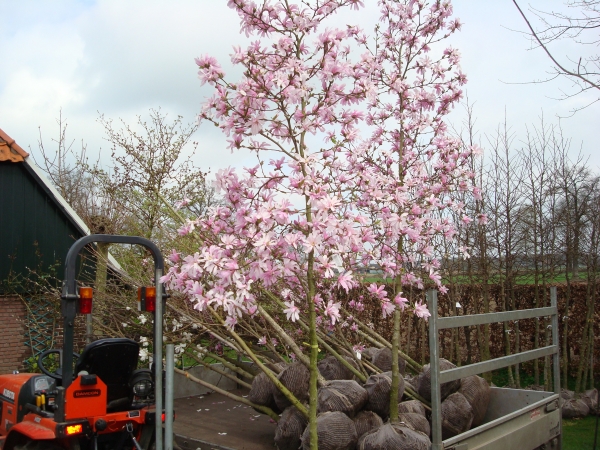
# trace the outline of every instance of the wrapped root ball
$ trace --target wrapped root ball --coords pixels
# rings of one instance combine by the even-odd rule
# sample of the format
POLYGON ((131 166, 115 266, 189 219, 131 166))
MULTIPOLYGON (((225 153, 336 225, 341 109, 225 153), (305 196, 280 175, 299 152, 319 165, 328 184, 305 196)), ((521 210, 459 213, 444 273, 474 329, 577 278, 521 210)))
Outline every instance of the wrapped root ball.
POLYGON ((426 417, 420 414, 416 413, 399 413, 399 422, 406 424, 410 428, 415 431, 419 431, 425 434, 430 438, 431 432, 431 428, 429 422, 426 417))
POLYGON ((410 401, 405 401, 398 404, 398 409, 399 413, 414 413, 422 415, 424 418, 426 415, 426 411, 424 405, 420 401, 416 400, 408 400, 410 401))
MULTIPOLYGON (((425 365, 418 378, 417 385, 418 393, 428 401, 431 401, 431 381, 430 364, 425 365)), ((455 380, 450 382, 444 383, 440 386, 441 392, 441 400, 443 400, 451 394, 458 391, 461 384, 461 380, 455 380)), ((455 365, 445 359, 441 358, 439 360, 439 366, 441 371, 451 369, 456 367, 455 365)))
POLYGON ((482 424, 490 401, 491 389, 486 380, 481 377, 475 375, 461 379, 461 386, 458 392, 462 393, 472 407, 474 416, 473 420, 472 427, 476 427, 482 424))
MULTIPOLYGON (((371 375, 367 380, 364 387, 368 394, 368 399, 364 409, 370 411, 376 412, 378 414, 385 420, 389 415, 390 393, 392 378, 392 372, 386 372, 384 373, 371 375)), ((399 380, 398 397, 398 401, 401 401, 404 391, 404 381, 401 377, 399 380)))
MULTIPOLYGON (((304 402, 308 400, 308 396, 310 373, 308 369, 301 362, 296 362, 285 368, 278 376, 279 381, 289 390, 290 390, 300 402, 304 402)), ((281 411, 285 410, 291 403, 284 394, 275 388, 274 391, 274 399, 277 406, 281 411)))
MULTIPOLYGON (((355 449, 358 438, 356 429, 354 423, 345 413, 337 412, 328 412, 321 414, 317 417, 317 432, 318 446, 319 450, 351 450, 355 449)), ((307 426, 302 436, 302 450, 310 450, 310 428, 307 426)))
POLYGON ((589 413, 589 408, 583 400, 579 399, 572 399, 568 400, 565 400, 562 405, 562 418, 566 419, 585 418, 589 413))
POLYGON ((429 450, 431 445, 429 438, 425 434, 397 424, 394 425, 387 423, 378 428, 366 433, 359 439, 358 450, 386 450, 390 449, 399 450, 429 450))
POLYGON ((280 411, 277 407, 274 397, 274 393, 276 389, 274 384, 263 371, 253 378, 251 389, 248 396, 249 400, 257 405, 266 406, 278 412, 280 411))
MULTIPOLYGON (((372 358, 372 363, 381 370, 385 372, 392 370, 392 351, 387 347, 383 347, 385 348, 380 349, 373 353, 372 358)), ((398 366, 400 374, 404 374, 406 365, 406 361, 399 356, 398 359, 398 366)))
POLYGON ((286 408, 277 424, 275 436, 275 443, 278 450, 296 450, 300 448, 302 434, 308 424, 308 420, 298 409, 291 405, 290 407, 286 408))
POLYGON ((333 411, 340 411, 352 417, 364 406, 367 401, 368 397, 367 391, 354 380, 334 380, 328 382, 325 386, 321 387, 318 392, 318 413, 333 411))
MULTIPOLYGON (((354 378, 354 373, 341 362, 335 356, 329 356, 318 362, 318 369, 321 375, 327 380, 350 380, 354 378)), ((344 357, 345 360, 354 367, 358 368, 357 363, 352 358, 344 357)))
POLYGON ((469 403, 463 394, 457 392, 448 396, 441 404, 442 428, 442 438, 445 440, 469 430, 473 420, 473 411, 469 403))
POLYGON ((383 425, 383 421, 379 415, 372 411, 364 411, 364 410, 357 413, 353 420, 356 428, 358 438, 359 436, 359 439, 362 435, 383 425))

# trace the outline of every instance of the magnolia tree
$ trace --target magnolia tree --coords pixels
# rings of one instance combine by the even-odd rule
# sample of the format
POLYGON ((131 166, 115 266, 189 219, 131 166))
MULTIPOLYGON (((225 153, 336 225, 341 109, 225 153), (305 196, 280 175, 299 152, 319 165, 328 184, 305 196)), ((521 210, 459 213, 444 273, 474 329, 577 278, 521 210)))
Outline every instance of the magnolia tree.
MULTIPOLYGON (((470 170, 471 154, 476 148, 465 148, 459 140, 450 136, 444 119, 461 97, 466 78, 460 70, 458 51, 452 48, 436 49, 435 45, 460 28, 460 21, 451 18, 452 7, 449 1, 405 1, 383 0, 379 2, 381 12, 380 24, 376 30, 376 45, 373 51, 375 66, 373 79, 377 86, 377 95, 369 100, 367 122, 373 129, 370 139, 348 155, 349 163, 360 175, 355 203, 369 218, 369 234, 372 244, 370 256, 393 281, 393 292, 390 299, 383 285, 371 284, 368 290, 381 301, 383 315, 394 314, 392 399, 397 398, 398 380, 398 345, 400 329, 400 314, 409 302, 402 292, 403 286, 412 285, 422 288, 425 282, 434 283, 443 292, 447 291, 441 282, 439 253, 436 249, 436 240, 454 238, 457 225, 470 223, 472 219, 463 211, 465 205, 459 201, 463 193, 470 191, 480 196, 472 181, 475 174, 470 170), (462 220, 457 224, 453 223, 451 212, 458 212, 462 220), (426 274, 427 280, 422 279, 422 273, 426 274)), ((419 301, 414 306, 415 315, 429 317, 426 305, 419 301)), ((395 421, 398 416, 397 401, 390 401, 390 418, 395 421)))
MULTIPOLYGON (((422 300, 411 306, 400 290, 403 283, 424 284, 416 269, 426 268, 432 280, 441 286, 433 243, 438 234, 451 239, 455 227, 439 212, 447 208, 461 209, 450 196, 457 189, 470 189, 470 175, 463 164, 469 152, 460 151, 457 142, 446 136, 443 117, 460 97, 464 77, 457 68, 457 51, 447 50, 436 59, 430 56, 430 46, 458 28, 458 23, 450 20, 451 8, 447 3, 381 1, 382 23, 377 32, 377 47, 369 49, 366 35, 356 27, 324 28, 331 16, 341 8, 362 6, 359 0, 304 1, 296 5, 286 1, 256 3, 243 0, 230 0, 228 5, 240 15, 242 32, 261 38, 246 49, 234 48, 231 62, 244 68, 242 79, 236 83, 227 80, 221 66, 210 55, 197 58, 201 82, 213 85, 216 91, 203 108, 200 118, 221 128, 228 137, 230 150, 255 152, 259 163, 240 172, 228 168, 216 174, 216 185, 224 197, 223 204, 212 209, 208 219, 187 222, 180 233, 194 233, 200 243, 198 252, 187 256, 172 254, 173 265, 165 278, 172 288, 188 295, 195 308, 228 328, 234 347, 243 349, 309 419, 311 448, 317 448, 316 426, 318 373, 317 364, 319 328, 334 330, 343 313, 335 292, 358 287, 357 268, 374 262, 395 280, 393 297, 389 298, 383 286, 371 285, 370 293, 381 300, 384 315, 395 314, 394 354, 396 359, 400 310, 408 308, 425 319, 429 314, 422 300), (293 339, 280 334, 310 371, 308 410, 287 391, 235 331, 248 317, 264 318, 277 328, 264 304, 280 309, 290 321, 307 327, 309 354, 306 358, 293 339), (361 138, 361 131, 371 129, 372 136, 361 138)), ((397 358, 394 377, 398 385, 397 358)))

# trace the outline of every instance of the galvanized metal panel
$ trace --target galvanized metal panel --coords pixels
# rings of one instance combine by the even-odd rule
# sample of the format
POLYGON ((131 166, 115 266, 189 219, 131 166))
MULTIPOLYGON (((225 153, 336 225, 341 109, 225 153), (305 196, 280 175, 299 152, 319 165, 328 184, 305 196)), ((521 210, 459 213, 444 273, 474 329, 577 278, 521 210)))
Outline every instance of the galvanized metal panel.
POLYGON ((557 313, 556 307, 545 307, 541 308, 491 313, 437 318, 437 330, 459 327, 472 326, 500 322, 526 319, 540 317, 550 316, 557 313))
POLYGON ((531 360, 558 353, 558 346, 548 346, 537 349, 522 352, 512 355, 497 358, 447 370, 439 372, 439 382, 443 383, 486 372, 499 369, 531 360))

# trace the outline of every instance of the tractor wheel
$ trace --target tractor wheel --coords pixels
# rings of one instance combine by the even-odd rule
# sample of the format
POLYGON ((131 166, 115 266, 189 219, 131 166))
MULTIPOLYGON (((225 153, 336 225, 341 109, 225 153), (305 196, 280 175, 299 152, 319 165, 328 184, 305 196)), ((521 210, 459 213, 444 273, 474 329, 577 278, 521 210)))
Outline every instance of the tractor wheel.
POLYGON ((20 444, 14 447, 13 446, 14 450, 65 450, 62 447, 58 446, 51 441, 30 441, 23 444, 20 444))

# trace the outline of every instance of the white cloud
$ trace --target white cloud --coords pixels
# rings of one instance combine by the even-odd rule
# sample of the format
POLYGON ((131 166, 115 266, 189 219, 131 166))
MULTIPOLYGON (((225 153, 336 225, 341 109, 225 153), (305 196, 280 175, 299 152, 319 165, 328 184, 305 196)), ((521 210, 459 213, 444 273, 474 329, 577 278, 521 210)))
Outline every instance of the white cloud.
MULTIPOLYGON (((238 16, 221 0, 106 0, 90 1, 60 0, 49 2, 38 0, 22 0, 15 2, 1 1, 5 20, 0 32, 0 127, 25 147, 36 147, 38 125, 48 138, 56 128, 55 120, 61 107, 69 122, 69 133, 72 138, 85 139, 91 152, 108 146, 102 139, 102 129, 96 121, 99 113, 133 122, 137 114, 145 114, 150 107, 159 107, 173 115, 181 114, 191 122, 211 89, 199 85, 194 57, 208 53, 216 56, 233 80, 240 74, 230 66, 229 57, 233 45, 243 45, 250 40, 239 34, 238 16)), ((464 22, 463 31, 452 42, 463 54, 463 67, 469 79, 467 91, 474 102, 481 132, 491 132, 504 117, 505 106, 510 121, 519 134, 527 123, 535 122, 543 110, 548 121, 567 112, 571 107, 586 100, 578 98, 563 103, 553 99, 566 84, 516 85, 502 82, 525 82, 541 78, 550 66, 546 58, 538 51, 527 51, 529 45, 524 37, 506 28, 525 29, 515 7, 509 2, 455 0, 455 12, 464 22)), ((242 164, 240 154, 230 155, 224 139, 213 126, 201 127, 195 138, 200 144, 197 160, 199 164, 217 169, 232 164, 242 164)), ((597 118, 597 106, 578 114, 575 120, 562 120, 565 132, 577 142, 584 141, 584 152, 592 155, 597 118)), ((358 21, 367 31, 378 18, 375 2, 368 0, 366 9, 358 13, 350 11, 335 18, 340 25, 358 21)), ((556 9, 562 2, 555 0, 535 0, 532 5, 556 9)), ((462 115, 457 111, 453 120, 460 121, 462 115)), ((600 166, 600 156, 596 156, 595 164, 600 166)))

